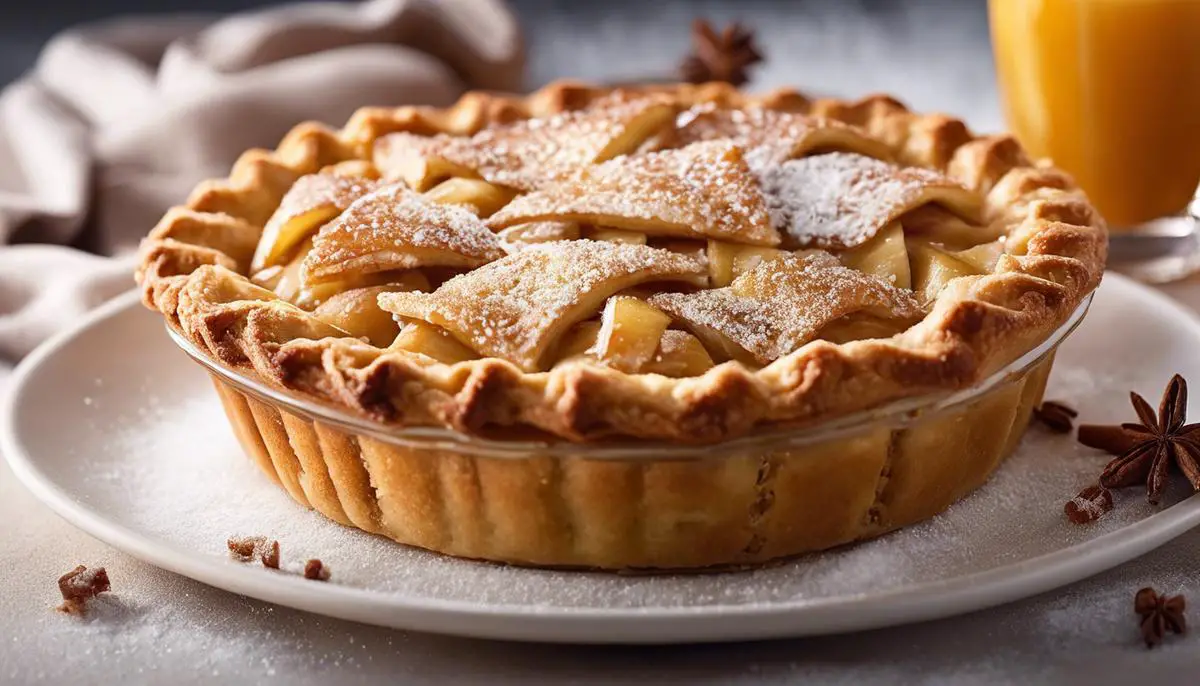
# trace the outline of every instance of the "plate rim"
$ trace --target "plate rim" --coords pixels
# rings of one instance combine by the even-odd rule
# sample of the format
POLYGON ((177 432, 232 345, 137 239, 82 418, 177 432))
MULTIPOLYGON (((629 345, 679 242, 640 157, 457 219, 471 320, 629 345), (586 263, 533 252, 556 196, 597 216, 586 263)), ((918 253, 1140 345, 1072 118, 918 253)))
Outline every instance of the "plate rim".
MULTIPOLYGON (((115 297, 41 345, 18 365, 7 382, 8 390, 0 400, 0 451, 19 481, 43 504, 80 530, 147 563, 227 591, 315 613, 377 625, 468 637, 565 643, 665 643, 748 640, 842 633, 932 620, 993 607, 1074 583, 1144 554, 1200 524, 1200 494, 1119 529, 1043 555, 948 579, 913 583, 878 592, 749 604, 640 608, 572 608, 450 600, 329 584, 317 587, 303 579, 268 574, 178 546, 168 540, 124 526, 78 500, 37 467, 37 461, 22 443, 17 419, 20 402, 37 371, 53 362, 57 353, 87 332, 140 306, 137 290, 115 297)), ((1106 274, 1107 287, 1154 303, 1156 309, 1165 309, 1200 339, 1200 318, 1170 297, 1118 275, 1106 274)))

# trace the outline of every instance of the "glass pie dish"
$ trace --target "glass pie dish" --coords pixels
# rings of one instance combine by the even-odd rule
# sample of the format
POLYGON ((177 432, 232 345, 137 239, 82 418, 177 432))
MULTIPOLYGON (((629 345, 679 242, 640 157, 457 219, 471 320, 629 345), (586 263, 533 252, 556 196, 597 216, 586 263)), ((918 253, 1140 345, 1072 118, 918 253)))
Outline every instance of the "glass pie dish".
POLYGON ((1011 135, 974 134, 959 119, 911 111, 893 98, 811 99, 789 88, 755 96, 720 83, 612 89, 562 82, 525 96, 469 92, 450 107, 363 108, 340 129, 301 123, 273 150, 247 150, 226 177, 203 182, 147 234, 137 272, 145 305, 161 313, 174 337, 213 373, 230 421, 247 453, 296 500, 338 522, 441 553, 521 565, 598 569, 700 569, 748 566, 865 539, 933 516, 980 484, 1013 449, 1043 391, 1053 349, 1079 318, 1101 277, 1108 247, 1104 221, 1065 173, 1025 155, 1011 135))
POLYGON ((209 372, 235 434, 246 454, 298 503, 340 523, 443 554, 523 565, 604 569, 738 568, 871 538, 936 515, 981 485, 1017 446, 1044 391, 1057 348, 1081 322, 1092 299, 1089 294, 1063 325, 1036 347, 971 388, 948 394, 907 399, 816 426, 781 429, 706 445, 489 440, 437 428, 395 428, 292 394, 219 363, 168 326, 172 340, 209 372))

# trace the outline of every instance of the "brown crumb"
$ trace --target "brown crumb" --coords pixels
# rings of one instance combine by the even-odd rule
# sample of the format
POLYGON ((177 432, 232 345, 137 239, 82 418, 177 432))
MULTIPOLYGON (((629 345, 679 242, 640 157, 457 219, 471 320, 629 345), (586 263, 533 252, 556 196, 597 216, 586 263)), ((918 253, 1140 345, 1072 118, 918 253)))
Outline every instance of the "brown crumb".
POLYGON ((277 540, 269 540, 263 536, 251 536, 247 537, 232 537, 227 540, 227 546, 232 556, 242 562, 248 562, 257 557, 266 568, 278 569, 280 564, 280 547, 277 540))
POLYGON ((324 581, 330 579, 330 570, 318 559, 310 559, 305 563, 304 572, 305 579, 324 581))
POLYGON ((58 586, 64 602, 56 609, 69 614, 85 614, 87 607, 87 602, 98 594, 110 591, 110 582, 105 568, 101 567, 89 569, 84 565, 80 565, 58 578, 58 586))
POLYGON ((1110 490, 1098 485, 1093 485, 1084 489, 1071 500, 1064 505, 1064 513, 1074 524, 1085 524, 1096 520, 1113 508, 1113 498, 1110 490))

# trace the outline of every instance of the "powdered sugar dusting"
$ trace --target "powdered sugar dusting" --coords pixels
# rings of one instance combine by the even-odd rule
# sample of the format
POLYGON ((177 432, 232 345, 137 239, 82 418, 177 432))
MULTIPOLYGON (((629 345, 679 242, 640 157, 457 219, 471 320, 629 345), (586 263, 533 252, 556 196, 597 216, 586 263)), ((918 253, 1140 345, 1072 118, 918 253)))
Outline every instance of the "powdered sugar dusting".
POLYGON ((572 222, 552 221, 541 221, 528 224, 517 225, 501 231, 498 235, 506 251, 511 252, 516 252, 530 245, 563 240, 574 240, 580 237, 580 226, 572 222))
POLYGON ((518 121, 507 125, 487 128, 468 138, 442 136, 424 152, 428 156, 437 156, 472 170, 488 181, 520 190, 532 190, 579 167, 595 162, 611 143, 631 131, 642 117, 653 116, 653 109, 667 106, 661 98, 631 97, 623 92, 595 102, 585 110, 563 112, 546 117, 518 121))
POLYGON ((849 153, 830 153, 788 161, 764 171, 762 180, 772 224, 787 236, 785 243, 795 247, 848 248, 863 244, 904 212, 929 202, 953 199, 957 205, 976 202, 969 190, 933 171, 917 168, 902 168, 866 156, 849 153))
POLYGON ((476 266, 501 257, 504 253, 499 241, 472 212, 463 206, 432 202, 398 183, 377 190, 358 199, 335 220, 321 229, 313 241, 313 247, 304 260, 306 278, 315 281, 331 280, 344 273, 364 274, 429 266, 476 266))
POLYGON ((728 139, 745 148, 745 159, 751 170, 758 174, 789 159, 801 156, 816 147, 832 146, 866 155, 883 154, 887 149, 856 128, 835 120, 755 107, 742 110, 718 107, 715 103, 703 103, 680 114, 676 122, 676 130, 668 137, 672 147, 685 146, 698 141, 728 139))
POLYGON ((650 302, 683 322, 703 337, 705 332, 718 332, 749 353, 761 364, 766 364, 792 352, 813 338, 828 323, 853 312, 865 312, 881 318, 896 320, 914 320, 924 314, 911 292, 897 288, 878 277, 844 267, 830 253, 819 252, 805 255, 789 254, 764 262, 738 277, 729 287, 691 293, 663 293, 651 297, 650 302))
POLYGON ((579 169, 568 179, 516 199, 488 220, 491 226, 499 228, 546 219, 578 219, 599 225, 643 231, 649 234, 720 238, 744 243, 774 245, 780 238, 771 225, 763 194, 742 157, 741 149, 728 141, 699 142, 681 149, 618 158, 605 163, 579 169))
POLYGON ((581 240, 546 243, 532 246, 443 283, 433 294, 395 293, 380 295, 379 306, 397 315, 427 321, 448 329, 481 354, 508 360, 529 371, 539 370, 543 354, 570 325, 598 310, 604 299, 621 289, 649 281, 674 280, 703 275, 704 264, 685 255, 640 245, 581 240))

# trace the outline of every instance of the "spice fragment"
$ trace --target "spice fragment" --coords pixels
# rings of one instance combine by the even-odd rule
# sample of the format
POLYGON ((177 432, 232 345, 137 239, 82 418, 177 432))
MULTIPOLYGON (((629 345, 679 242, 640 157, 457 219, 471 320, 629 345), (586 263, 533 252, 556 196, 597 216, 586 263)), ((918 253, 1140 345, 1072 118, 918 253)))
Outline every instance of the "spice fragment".
POLYGON ((323 564, 321 560, 317 559, 310 559, 305 563, 304 572, 305 579, 324 581, 330 579, 330 571, 328 567, 323 564))
POLYGON ((1034 409, 1033 416, 1048 428, 1057 433, 1069 433, 1073 428, 1073 421, 1078 415, 1077 411, 1062 403, 1054 401, 1044 401, 1040 406, 1034 409))
POLYGON ((1113 508, 1113 498, 1110 490, 1098 485, 1093 485, 1084 489, 1071 500, 1064 505, 1064 512, 1070 521, 1076 524, 1085 524, 1096 520, 1113 508))
POLYGON ((80 615, 86 613, 87 602, 99 594, 110 590, 110 583, 105 567, 90 568, 80 565, 58 578, 58 586, 64 602, 56 608, 64 613, 80 615))

